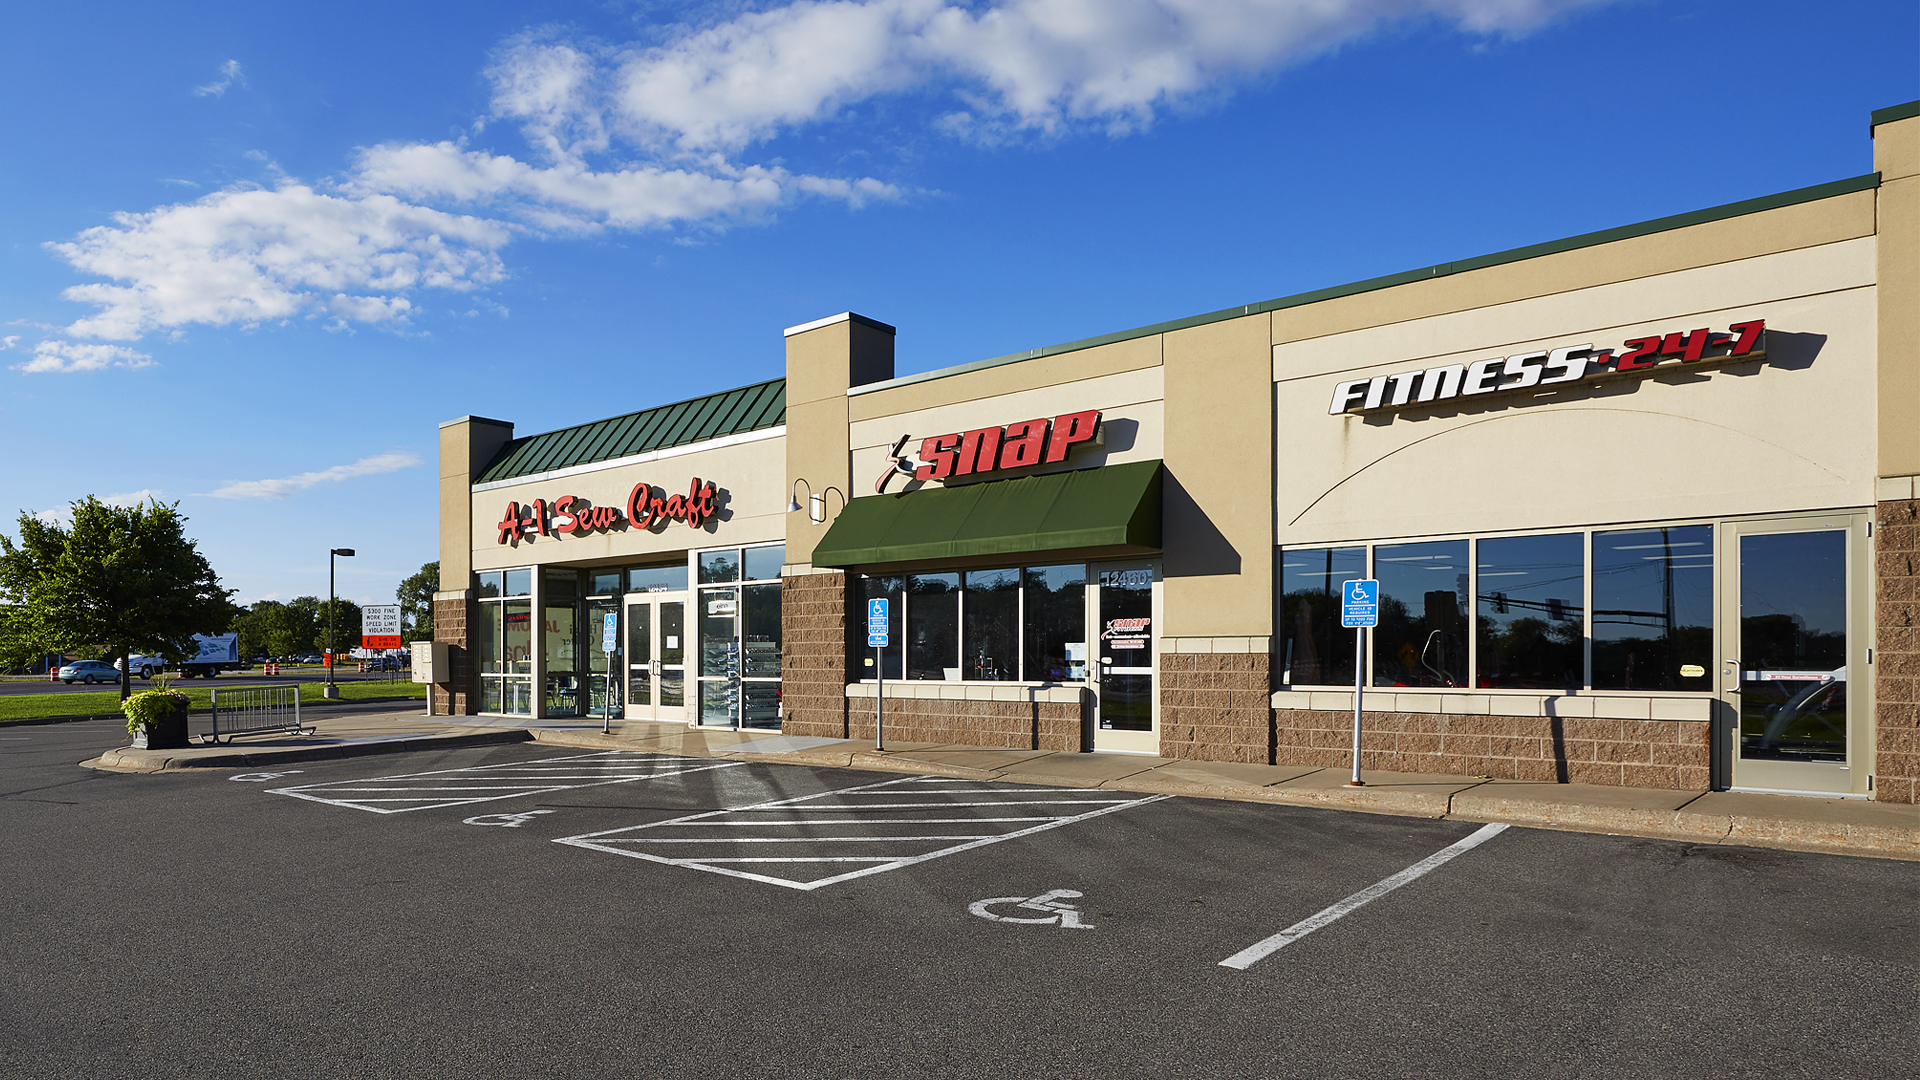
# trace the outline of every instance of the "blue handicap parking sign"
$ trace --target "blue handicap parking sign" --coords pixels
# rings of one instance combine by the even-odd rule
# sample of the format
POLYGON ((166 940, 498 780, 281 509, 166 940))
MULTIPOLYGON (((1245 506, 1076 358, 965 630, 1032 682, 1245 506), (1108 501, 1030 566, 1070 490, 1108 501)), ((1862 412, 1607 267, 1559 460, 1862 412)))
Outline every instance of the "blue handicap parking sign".
POLYGON ((1345 628, 1366 628, 1378 626, 1378 610, 1379 584, 1377 579, 1353 579, 1342 583, 1341 625, 1345 628))
POLYGON ((883 648, 889 645, 889 601, 883 598, 869 600, 868 615, 868 643, 870 647, 883 648))

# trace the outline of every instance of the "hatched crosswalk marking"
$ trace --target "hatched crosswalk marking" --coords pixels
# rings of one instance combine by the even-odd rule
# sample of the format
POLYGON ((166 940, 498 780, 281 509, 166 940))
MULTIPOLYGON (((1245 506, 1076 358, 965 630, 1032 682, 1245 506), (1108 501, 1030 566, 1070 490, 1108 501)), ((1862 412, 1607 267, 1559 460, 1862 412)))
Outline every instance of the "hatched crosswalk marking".
POLYGON ((805 890, 901 868, 1169 798, 1165 795, 1136 796, 1095 789, 1027 787, 1003 783, 914 777, 558 839, 557 843, 805 890))
POLYGON ((607 751, 524 762, 490 765, 271 789, 269 793, 384 814, 454 807, 574 789, 656 779, 738 766, 743 763, 624 751, 607 751))

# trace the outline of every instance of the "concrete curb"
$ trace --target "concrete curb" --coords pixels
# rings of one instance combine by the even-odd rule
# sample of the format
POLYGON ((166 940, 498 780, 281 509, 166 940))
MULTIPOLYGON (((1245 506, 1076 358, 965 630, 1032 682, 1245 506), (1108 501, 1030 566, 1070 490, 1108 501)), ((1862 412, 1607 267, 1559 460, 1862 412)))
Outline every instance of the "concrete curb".
POLYGON ((228 752, 159 751, 119 748, 105 752, 100 757, 79 763, 84 767, 104 771, 128 773, 148 773, 192 768, 249 767, 280 763, 348 758, 423 750, 457 749, 464 747, 529 742, 528 732, 514 728, 453 736, 439 736, 359 742, 345 742, 303 747, 237 748, 228 752))
MULTIPOLYGON (((1294 787, 1157 775, 1165 765, 1105 781, 1083 776, 970 768, 868 750, 820 750, 773 753, 709 751, 680 746, 660 752, 745 761, 804 765, 1062 787, 1090 788, 1414 817, 1508 824, 1555 830, 1920 861, 1920 829, 1669 809, 1606 806, 1505 796, 1497 787, 1464 779, 1456 791, 1409 791, 1377 786, 1320 788, 1294 787)), ((540 730, 531 734, 536 742, 601 749, 633 748, 633 741, 591 733, 540 730)))

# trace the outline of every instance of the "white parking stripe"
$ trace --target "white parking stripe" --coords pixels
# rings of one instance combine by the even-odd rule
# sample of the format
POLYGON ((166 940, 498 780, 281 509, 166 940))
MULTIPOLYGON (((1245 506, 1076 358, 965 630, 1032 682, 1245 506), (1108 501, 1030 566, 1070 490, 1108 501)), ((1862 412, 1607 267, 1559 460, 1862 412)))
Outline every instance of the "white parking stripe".
POLYGON ((541 759, 525 763, 510 763, 272 789, 269 793, 383 814, 459 806, 572 789, 641 781, 739 766, 743 763, 623 751, 606 751, 588 755, 541 759), (414 796, 404 792, 431 792, 435 794, 414 796))
POLYGON ((1454 858, 1484 843, 1508 828, 1506 824, 1488 824, 1461 840, 1385 879, 1221 961, 1219 965, 1242 970, 1312 932, 1329 924, 1364 905, 1428 873, 1454 858))
POLYGON ((806 891, 1029 835, 1170 797, 1165 795, 1113 798, 1109 792, 1080 789, 1042 789, 941 778, 906 778, 559 839, 557 843, 773 884, 806 891), (970 817, 902 815, 901 810, 949 811, 960 808, 1010 807, 1059 807, 1056 811, 1012 817, 988 815, 970 817), (818 877, 773 875, 735 868, 743 864, 817 865, 824 870, 851 863, 867 865, 818 877), (814 845, 813 853, 790 856, 748 856, 732 854, 746 845, 814 845), (1005 831, 914 833, 897 827, 955 824, 975 826, 1025 825, 1005 831), (836 847, 883 844, 894 849, 885 855, 852 854, 836 847), (1058 791, 1101 797, 1033 799, 1020 796, 1058 791), (866 802, 869 797, 891 798, 909 791, 926 798, 909 801, 866 802), (831 830, 821 835, 791 835, 792 829, 810 827, 831 830), (876 826, 896 827, 877 834, 863 831, 876 826), (718 835, 699 835, 703 829, 713 829, 718 835), (689 846, 698 853, 680 855, 689 846))

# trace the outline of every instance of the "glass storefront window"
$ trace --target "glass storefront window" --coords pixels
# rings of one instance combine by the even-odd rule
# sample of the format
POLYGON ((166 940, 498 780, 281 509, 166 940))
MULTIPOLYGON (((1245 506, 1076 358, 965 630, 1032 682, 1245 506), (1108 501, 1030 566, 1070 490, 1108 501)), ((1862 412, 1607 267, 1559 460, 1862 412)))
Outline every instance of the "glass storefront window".
POLYGON ((503 605, 495 603, 479 605, 478 625, 474 637, 474 653, 477 670, 483 674, 499 674, 504 672, 501 651, 503 605))
POLYGON ((1466 687, 1467 643, 1468 542, 1463 540, 1406 544, 1376 545, 1373 576, 1380 581, 1380 622, 1373 635, 1373 683, 1378 686, 1466 687))
POLYGON ((1287 685, 1352 685, 1354 681, 1355 631, 1342 628, 1340 588, 1343 581, 1366 578, 1366 553, 1363 547, 1284 549, 1280 556, 1282 682, 1287 685))
POLYGON ((662 566, 630 568, 627 572, 629 592, 675 592, 687 590, 688 582, 688 569, 685 561, 662 566))
POLYGON ((548 603, 561 603, 574 601, 579 595, 579 575, 577 571, 549 569, 545 574, 545 589, 542 600, 548 603))
POLYGON ((1012 681, 1019 678, 1020 572, 1016 569, 967 571, 964 576, 961 677, 966 680, 985 681, 1012 681))
POLYGON ((750 548, 744 550, 744 576, 746 580, 777 580, 780 576, 784 561, 784 545, 774 545, 766 547, 750 548))
POLYGON ((477 575, 477 596, 484 598, 492 598, 501 596, 502 580, 502 573, 498 571, 482 572, 477 575))
POLYGON ((527 601, 509 601, 499 605, 502 610, 502 650, 503 670, 512 674, 532 674, 533 629, 531 603, 527 601))
POLYGON ((1564 534, 1477 540, 1477 684, 1481 687, 1532 689, 1570 689, 1585 686, 1583 593, 1585 578, 1582 535, 1564 534))
POLYGON ((571 603, 546 606, 543 627, 546 690, 545 711, 548 716, 580 716, 579 681, 580 673, 577 668, 577 628, 576 609, 571 603))
POLYGON ((519 569, 503 571, 503 590, 502 595, 510 597, 530 595, 532 582, 532 569, 519 569))
POLYGON ((700 584, 734 582, 740 579, 740 552, 736 549, 724 549, 722 550, 702 552, 698 555, 698 580, 700 584))
POLYGON ((1712 690, 1713 533, 1709 524, 1593 533, 1592 547, 1593 607, 1593 685, 1595 689, 1634 690, 1712 690))
POLYGON ((778 678, 781 673, 781 586, 776 583, 745 586, 745 601, 742 676, 749 678, 778 678))
POLYGON ((589 596, 604 596, 616 594, 622 591, 622 573, 618 571, 597 571, 589 571, 589 596))
POLYGON ((960 574, 956 573, 907 575, 906 667, 908 679, 959 681, 961 669, 958 651, 958 629, 960 574))
POLYGON ((1086 567, 1081 564, 1026 568, 1023 572, 1025 646, 1023 678, 1029 681, 1079 682, 1087 678, 1086 611, 1086 567))

